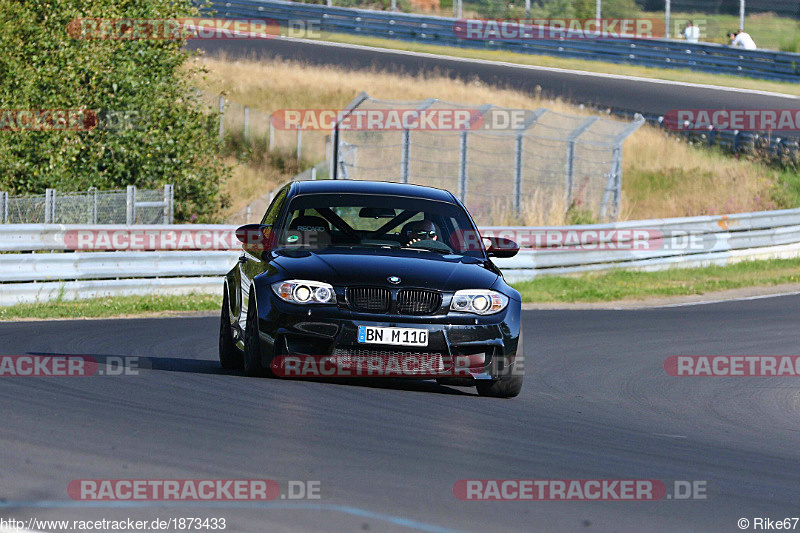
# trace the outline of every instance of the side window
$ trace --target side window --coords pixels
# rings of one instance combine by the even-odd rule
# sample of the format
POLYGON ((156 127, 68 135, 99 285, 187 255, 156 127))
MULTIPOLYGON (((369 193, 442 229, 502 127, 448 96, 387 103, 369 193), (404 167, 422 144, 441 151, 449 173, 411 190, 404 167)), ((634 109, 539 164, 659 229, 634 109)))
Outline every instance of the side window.
POLYGON ((268 208, 261 222, 262 225, 274 225, 283 207, 288 188, 284 187, 278 193, 268 208))

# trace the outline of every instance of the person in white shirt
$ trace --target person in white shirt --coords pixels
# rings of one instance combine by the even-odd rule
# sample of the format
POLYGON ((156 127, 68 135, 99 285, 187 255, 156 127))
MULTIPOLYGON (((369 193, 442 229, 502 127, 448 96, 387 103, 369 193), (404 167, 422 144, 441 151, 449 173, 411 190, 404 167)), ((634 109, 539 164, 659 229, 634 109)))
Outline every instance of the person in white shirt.
POLYGON ((687 42, 697 43, 699 41, 700 33, 700 27, 693 25, 693 21, 688 21, 686 26, 683 32, 684 37, 687 42))
POLYGON ((750 35, 742 30, 738 30, 735 34, 733 32, 728 35, 731 39, 731 45, 741 47, 748 50, 753 50, 757 49, 756 44, 750 35))

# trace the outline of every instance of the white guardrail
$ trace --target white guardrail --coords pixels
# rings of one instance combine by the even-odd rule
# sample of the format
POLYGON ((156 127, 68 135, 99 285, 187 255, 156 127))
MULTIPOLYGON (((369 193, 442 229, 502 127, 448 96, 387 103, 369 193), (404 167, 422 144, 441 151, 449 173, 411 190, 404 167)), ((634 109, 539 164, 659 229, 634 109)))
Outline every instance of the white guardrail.
MULTIPOLYGON (((240 250, 230 249, 234 227, 229 225, 101 226, 38 224, 0 225, 0 301, 0 306, 29 302, 154 293, 185 294, 193 292, 221 293, 222 275, 232 268, 240 254, 240 250), (85 232, 159 234, 163 240, 149 251, 73 251, 77 230, 85 232), (164 235, 207 235, 205 239, 163 239, 164 235)), ((521 243, 523 249, 513 258, 495 260, 510 282, 532 279, 540 275, 568 274, 619 268, 654 270, 728 264, 751 259, 800 257, 800 209, 727 215, 617 222, 609 224, 551 227, 488 227, 480 229, 483 235, 506 236, 521 243)))

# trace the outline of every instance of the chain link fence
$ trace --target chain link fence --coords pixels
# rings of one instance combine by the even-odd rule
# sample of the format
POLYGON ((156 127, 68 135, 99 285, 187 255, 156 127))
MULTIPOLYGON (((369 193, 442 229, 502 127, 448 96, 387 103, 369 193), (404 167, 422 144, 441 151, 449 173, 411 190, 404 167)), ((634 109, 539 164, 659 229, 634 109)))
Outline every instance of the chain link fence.
POLYGON ((300 129, 284 130, 275 127, 272 120, 272 114, 230 100, 223 96, 203 91, 197 91, 197 99, 209 109, 219 113, 219 137, 222 141, 227 138, 230 143, 251 148, 256 152, 262 152, 286 154, 296 158, 298 162, 305 160, 318 160, 321 154, 325 154, 329 140, 327 132, 300 129))
POLYGON ((391 111, 404 112, 412 110, 436 113, 443 110, 468 112, 472 118, 471 127, 459 131, 426 129, 360 130, 338 127, 346 117, 338 122, 333 134, 334 144, 330 175, 335 178, 393 181, 443 188, 453 192, 469 209, 479 224, 521 224, 534 225, 567 221, 586 222, 616 220, 619 211, 622 177, 622 147, 624 140, 644 123, 643 117, 637 115, 633 122, 623 122, 595 116, 566 115, 542 108, 535 110, 513 110, 490 105, 474 106, 444 102, 434 99, 410 102, 380 101, 362 93, 348 107, 345 113, 370 115, 371 110, 379 111, 382 116, 389 116, 391 111))
POLYGON ((166 185, 160 190, 138 189, 134 186, 128 186, 126 190, 115 190, 101 191, 94 188, 81 192, 61 192, 54 189, 47 189, 44 195, 11 196, 6 192, 0 191, 0 223, 11 224, 38 223, 73 224, 172 224, 173 220, 174 192, 173 185, 166 185))

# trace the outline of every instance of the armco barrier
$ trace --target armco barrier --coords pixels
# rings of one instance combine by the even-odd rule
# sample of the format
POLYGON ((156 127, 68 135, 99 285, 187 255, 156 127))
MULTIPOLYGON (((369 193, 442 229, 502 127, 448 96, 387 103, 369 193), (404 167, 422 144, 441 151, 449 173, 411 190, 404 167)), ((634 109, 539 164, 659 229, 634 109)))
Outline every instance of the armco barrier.
POLYGON ((0 306, 8 306, 20 303, 47 302, 60 298, 67 300, 95 298, 114 296, 128 296, 152 294, 162 294, 183 295, 198 293, 222 294, 224 280, 219 276, 211 277, 147 279, 94 280, 38 283, 24 283, 2 284, 0 292, 0 306))
POLYGON ((662 39, 620 39, 588 40, 584 39, 530 40, 497 39, 489 41, 460 39, 453 28, 458 19, 444 17, 324 6, 277 0, 211 0, 207 10, 223 18, 270 18, 285 26, 290 21, 315 22, 314 29, 323 32, 341 33, 389 38, 432 44, 517 52, 641 65, 659 68, 683 68, 707 72, 747 76, 757 78, 784 81, 800 81, 800 54, 762 50, 748 50, 710 43, 689 43, 682 41, 662 39))
MULTIPOLYGON (((241 252, 235 249, 207 250, 180 249, 176 250, 71 252, 65 237, 72 230, 181 232, 186 230, 231 233, 236 227, 225 225, 116 226, 0 225, 0 259, 0 305, 49 300, 59 297, 66 299, 153 293, 186 294, 190 292, 221 293, 222 275, 233 267, 241 252), (55 253, 34 253, 48 250, 55 253)), ((575 249, 554 246, 547 248, 524 248, 513 258, 495 260, 508 280, 514 282, 546 275, 568 274, 621 268, 651 270, 728 264, 749 259, 799 257, 800 253, 800 209, 726 215, 632 221, 607 224, 538 228, 508 227, 488 227, 481 230, 484 235, 508 236, 544 233, 593 232, 604 246, 575 249), (625 230, 643 230, 650 239, 644 247, 625 246, 630 242, 630 232, 625 230), (678 243, 691 234, 697 247, 685 247, 678 243)))
POLYGON ((120 225, 100 225, 96 226, 86 225, 56 224, 0 224, 0 252, 60 250, 69 250, 64 236, 70 231, 82 229, 93 228, 110 234, 118 230, 126 231, 131 230, 141 232, 167 230, 175 232, 188 231, 195 233, 205 231, 209 232, 232 231, 235 227, 224 225, 177 224, 173 225, 138 225, 134 226, 120 225))

